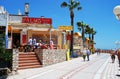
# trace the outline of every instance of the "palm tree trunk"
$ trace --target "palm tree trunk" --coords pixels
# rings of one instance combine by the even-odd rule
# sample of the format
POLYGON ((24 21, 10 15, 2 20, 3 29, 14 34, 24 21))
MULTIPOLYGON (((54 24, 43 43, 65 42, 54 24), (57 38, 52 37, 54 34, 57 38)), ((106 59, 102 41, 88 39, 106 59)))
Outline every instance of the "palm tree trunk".
POLYGON ((89 37, 88 48, 90 48, 90 46, 91 42, 90 44, 91 38, 91 34, 89 34, 89 37))
MULTIPOLYGON (((71 24, 72 27, 74 24, 74 13, 72 9, 70 12, 71 24)), ((73 29, 74 31, 74 26, 73 29)))
POLYGON ((92 33, 92 40, 94 40, 94 35, 92 33))
POLYGON ((71 27, 72 25, 73 30, 71 30, 71 44, 70 49, 70 53, 72 56, 73 48, 73 44, 74 38, 73 40, 74 28, 74 13, 72 9, 70 12, 71 23, 71 27))
POLYGON ((82 33, 83 45, 85 45, 85 39, 84 32, 84 28, 82 26, 82 33))
POLYGON ((91 34, 89 34, 89 38, 91 41, 91 34))

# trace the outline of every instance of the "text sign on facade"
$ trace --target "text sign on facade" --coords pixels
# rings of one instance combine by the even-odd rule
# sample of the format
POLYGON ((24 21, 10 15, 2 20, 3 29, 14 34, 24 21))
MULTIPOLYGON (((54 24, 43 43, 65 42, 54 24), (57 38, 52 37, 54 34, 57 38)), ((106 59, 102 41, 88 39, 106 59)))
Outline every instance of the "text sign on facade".
POLYGON ((63 30, 72 30, 72 26, 59 26, 58 29, 63 30))
POLYGON ((22 23, 31 23, 44 24, 52 24, 52 19, 50 18, 35 18, 27 17, 23 17, 22 19, 22 23))

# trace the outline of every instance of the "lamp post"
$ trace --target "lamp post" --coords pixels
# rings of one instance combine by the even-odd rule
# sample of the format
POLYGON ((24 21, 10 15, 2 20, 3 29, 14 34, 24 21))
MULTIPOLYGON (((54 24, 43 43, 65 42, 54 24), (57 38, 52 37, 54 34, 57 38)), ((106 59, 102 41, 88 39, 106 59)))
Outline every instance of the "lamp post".
MULTIPOLYGON (((118 20, 120 20, 120 5, 118 5, 114 7, 113 12, 118 20)), ((118 41, 115 42, 116 46, 116 50, 120 44, 120 42, 118 41)))
POLYGON ((25 15, 27 15, 28 17, 29 11, 29 3, 25 3, 25 15))
POLYGON ((118 6, 114 7, 113 12, 118 20, 120 20, 120 5, 116 5, 118 6))

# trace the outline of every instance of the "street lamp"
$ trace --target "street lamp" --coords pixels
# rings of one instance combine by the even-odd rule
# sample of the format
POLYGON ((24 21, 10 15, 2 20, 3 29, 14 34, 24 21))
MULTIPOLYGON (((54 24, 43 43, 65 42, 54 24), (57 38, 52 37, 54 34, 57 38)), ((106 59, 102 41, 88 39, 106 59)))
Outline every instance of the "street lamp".
POLYGON ((29 3, 25 3, 25 15, 27 15, 28 17, 29 11, 29 3))
MULTIPOLYGON (((113 12, 118 20, 120 20, 120 5, 116 5, 118 6, 114 7, 113 12)), ((115 43, 116 45, 116 47, 117 49, 120 44, 119 40, 118 42, 117 40, 115 43)))
POLYGON ((119 5, 115 7, 114 7, 113 11, 117 19, 120 20, 120 5, 119 5))

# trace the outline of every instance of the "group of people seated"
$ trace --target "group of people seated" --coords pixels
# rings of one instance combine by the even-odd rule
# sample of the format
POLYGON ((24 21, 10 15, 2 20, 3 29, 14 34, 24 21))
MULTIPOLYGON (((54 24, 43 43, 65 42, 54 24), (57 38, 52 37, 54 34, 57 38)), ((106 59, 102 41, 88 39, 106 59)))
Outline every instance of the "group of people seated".
POLYGON ((41 39, 40 41, 39 39, 38 43, 37 43, 35 38, 32 39, 31 36, 28 41, 28 44, 21 48, 24 49, 24 52, 32 52, 36 49, 38 48, 43 49, 54 49, 54 44, 52 40, 51 39, 50 44, 44 44, 41 39))

